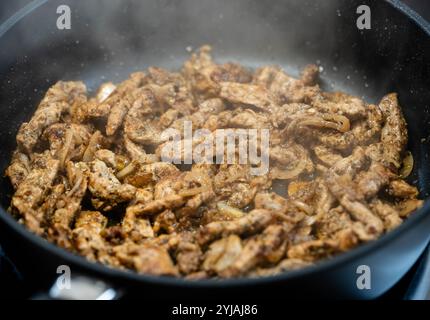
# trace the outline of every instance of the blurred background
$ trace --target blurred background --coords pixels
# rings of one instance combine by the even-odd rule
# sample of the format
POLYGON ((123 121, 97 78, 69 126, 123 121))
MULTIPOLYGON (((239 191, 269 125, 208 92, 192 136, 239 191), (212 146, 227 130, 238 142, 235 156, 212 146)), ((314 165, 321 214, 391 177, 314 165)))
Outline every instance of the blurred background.
MULTIPOLYGON (((15 13, 21 8, 33 0, 2 0, 2 2, 8 2, 7 8, 3 8, 7 6, 2 6, 2 10, 0 10, 0 24, 6 19, 15 13)), ((430 21, 430 0, 403 0, 404 3, 408 5, 416 11, 423 17, 430 21)), ((314 0, 317 1, 319 0, 314 0)))

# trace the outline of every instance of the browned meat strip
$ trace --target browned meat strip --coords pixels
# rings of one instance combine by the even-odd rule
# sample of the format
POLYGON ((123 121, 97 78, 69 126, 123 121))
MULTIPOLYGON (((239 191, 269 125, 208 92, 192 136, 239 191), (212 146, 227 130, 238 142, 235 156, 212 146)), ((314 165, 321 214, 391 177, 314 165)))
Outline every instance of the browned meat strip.
POLYGON ((242 251, 242 245, 240 237, 236 235, 230 235, 226 237, 214 242, 210 245, 208 250, 205 255, 205 259, 203 263, 203 269, 208 272, 217 274, 221 275, 229 270, 240 255, 242 251))
POLYGON ((85 168, 82 168, 79 163, 68 162, 66 167, 68 178, 71 184, 70 189, 66 191, 66 192, 57 203, 57 210, 53 214, 51 218, 51 224, 58 228, 60 226, 65 230, 69 228, 75 217, 76 212, 80 209, 81 202, 87 190, 88 184, 88 179, 84 172, 85 168))
POLYGON ((25 154, 18 151, 15 151, 12 157, 11 165, 6 169, 5 175, 8 176, 15 190, 18 188, 18 187, 25 179, 31 170, 30 165, 30 160, 25 154))
POLYGON ((63 112, 67 111, 76 100, 81 99, 86 93, 86 86, 81 82, 63 82, 61 81, 49 89, 45 96, 39 105, 35 113, 29 122, 22 125, 17 135, 17 143, 25 152, 30 153, 35 145, 36 145, 44 129, 53 124, 58 122, 63 112))
POLYGON ((384 117, 385 121, 381 134, 381 141, 384 151, 384 155, 383 164, 392 165, 398 169, 401 164, 401 157, 408 139, 405 119, 404 118, 396 94, 389 94, 382 99, 379 105, 384 117))
POLYGON ((12 199, 12 206, 17 209, 24 222, 29 229, 37 233, 41 233, 40 224, 43 217, 35 211, 37 207, 43 201, 57 175, 59 167, 59 160, 48 159, 45 166, 42 168, 36 168, 30 171, 26 177, 18 187, 12 199))
POLYGON ((236 258, 233 263, 228 266, 227 270, 224 271, 224 276, 229 277, 243 275, 258 266, 265 263, 277 263, 285 256, 286 242, 286 230, 280 225, 273 225, 266 228, 263 233, 252 238, 247 241, 240 253, 236 258))
POLYGON ((293 259, 298 259, 306 261, 311 262, 318 260, 322 258, 326 258, 340 251, 337 241, 331 240, 316 240, 312 241, 308 241, 301 244, 295 245, 288 249, 288 258, 293 259))
POLYGON ((392 196, 400 198, 414 198, 418 196, 418 191, 416 187, 408 184, 406 181, 402 180, 392 180, 389 185, 388 191, 392 196))
POLYGON ((317 75, 315 67, 311 66, 305 69, 301 79, 296 79, 286 74, 281 68, 273 66, 259 68, 254 75, 253 83, 261 85, 268 89, 274 96, 278 104, 282 104, 292 102, 308 102, 316 95, 318 95, 320 91, 318 86, 310 86, 312 82, 316 82, 317 75))
POLYGON ((204 226, 200 231, 198 238, 199 244, 205 244, 218 237, 233 234, 241 235, 242 234, 253 234, 263 229, 267 226, 274 222, 275 218, 274 214, 267 210, 261 209, 255 209, 245 216, 241 218, 234 221, 220 221, 212 222, 204 226))
POLYGON ((109 136, 113 136, 122 124, 126 116, 128 111, 131 107, 130 106, 130 102, 127 100, 121 100, 111 108, 106 127, 106 134, 109 136))
POLYGON ((232 103, 251 106, 263 111, 270 111, 275 108, 273 99, 268 91, 264 87, 255 85, 230 82, 226 82, 221 84, 220 98, 221 97, 232 103))
POLYGON ((99 260, 107 249, 107 247, 101 235, 102 230, 104 229, 107 223, 107 218, 98 212, 96 211, 82 211, 76 221, 72 236, 75 246, 79 253, 91 260, 95 261, 99 260))
POLYGON ((93 205, 99 209, 107 210, 117 204, 125 201, 129 201, 133 199, 136 191, 135 187, 128 184, 122 184, 115 176, 112 170, 103 162, 99 160, 95 160, 89 164, 89 170, 87 171, 89 178, 89 189, 93 196, 93 205))
POLYGON ((155 107, 156 109, 156 99, 152 91, 147 89, 142 95, 141 98, 136 101, 128 112, 124 122, 124 131, 128 138, 137 143, 146 144, 159 144, 162 142, 161 137, 161 130, 155 121, 147 118, 155 107))
POLYGON ((178 271, 166 250, 162 248, 151 245, 146 245, 144 244, 140 245, 132 243, 126 243, 124 244, 113 248, 115 255, 121 263, 135 270, 140 273, 159 275, 173 276, 178 275, 178 271))
POLYGON ((192 242, 181 242, 178 246, 176 254, 176 258, 178 266, 179 271, 184 274, 190 274, 199 270, 202 259, 202 252, 199 246, 192 242))
POLYGON ((122 228, 125 234, 129 234, 129 237, 134 241, 138 241, 144 238, 150 238, 154 237, 154 232, 151 225, 149 219, 140 217, 136 217, 135 211, 131 210, 127 210, 122 222, 122 228))

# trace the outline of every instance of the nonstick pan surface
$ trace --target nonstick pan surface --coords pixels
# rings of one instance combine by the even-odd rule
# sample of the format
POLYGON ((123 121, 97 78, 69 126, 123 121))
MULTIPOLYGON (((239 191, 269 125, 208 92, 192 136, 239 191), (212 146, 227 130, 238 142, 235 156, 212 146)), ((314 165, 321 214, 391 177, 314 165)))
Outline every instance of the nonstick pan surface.
MULTIPOLYGON (((236 61, 251 67, 277 63, 293 74, 309 63, 318 63, 322 68, 322 87, 331 90, 342 90, 365 98, 370 102, 376 102, 388 92, 397 92, 409 126, 410 145, 415 161, 415 170, 409 179, 419 187, 423 199, 430 194, 430 87, 430 28, 418 15, 397 1, 362 1, 344 0, 316 1, 282 0, 267 1, 249 0, 117 1, 36 1, 31 2, 0 27, 0 144, 1 148, 0 169, 3 173, 9 162, 18 126, 30 117, 47 88, 58 80, 83 80, 92 91, 101 83, 108 80, 119 81, 132 72, 152 65, 177 69, 189 55, 187 48, 196 48, 204 44, 212 44, 217 61, 236 61), (358 5, 367 4, 372 12, 371 30, 359 30, 356 25, 358 5), (65 4, 71 8, 72 26, 70 30, 58 30, 56 23, 58 6, 65 4)), ((243 297, 269 297, 274 288, 281 289, 284 297, 374 298, 385 292, 405 274, 423 251, 430 238, 430 206, 429 202, 400 227, 378 240, 312 267, 269 278, 253 279, 209 280, 194 282, 176 279, 154 277, 116 270, 88 262, 31 234, 15 222, 4 209, 8 207, 12 190, 7 179, 1 179, 0 200, 3 208, 0 213, 0 238, 7 253, 13 257, 25 274, 38 279, 44 284, 55 278, 57 267, 63 264, 69 265, 73 272, 100 279, 146 298, 189 297, 209 298, 216 295, 243 297), (367 265, 372 269, 372 289, 362 291, 356 287, 357 267, 367 265)))

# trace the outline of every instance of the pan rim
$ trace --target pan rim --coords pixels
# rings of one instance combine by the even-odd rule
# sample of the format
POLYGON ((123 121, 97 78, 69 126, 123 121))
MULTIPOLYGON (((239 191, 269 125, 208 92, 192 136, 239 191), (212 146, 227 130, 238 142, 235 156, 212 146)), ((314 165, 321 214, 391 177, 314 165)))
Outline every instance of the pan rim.
MULTIPOLYGON (((405 232, 411 232, 410 229, 425 219, 430 212, 430 201, 429 199, 424 202, 423 207, 418 210, 400 226, 394 230, 387 233, 374 241, 363 244, 354 249, 308 267, 279 274, 265 277, 253 278, 211 279, 193 280, 189 280, 181 278, 173 278, 143 274, 111 268, 105 265, 91 262, 82 256, 77 255, 52 243, 41 237, 34 234, 22 225, 17 222, 3 207, 0 207, 0 219, 8 227, 25 239, 47 252, 54 254, 63 260, 79 266, 84 270, 96 274, 104 281, 104 278, 116 280, 122 279, 124 280, 159 285, 194 288, 224 288, 255 285, 286 281, 294 279, 302 278, 314 273, 322 273, 329 269, 333 269, 340 265, 365 255, 380 248, 405 232)), ((417 13, 399 0, 386 0, 387 3, 405 15, 415 23, 417 27, 430 36, 430 24, 417 13)), ((44 0, 35 0, 31 3, 38 5, 27 11, 14 20, 12 24, 8 26, 3 35, 22 19, 30 13, 48 1, 44 0)), ((0 30, 4 25, 2 23, 0 30)))
POLYGON ((383 235, 376 240, 363 244, 352 250, 322 261, 314 265, 300 269, 265 277, 255 278, 210 279, 195 280, 191 280, 180 278, 142 274, 132 271, 116 269, 99 263, 95 263, 88 260, 84 257, 73 253, 54 244, 28 230, 26 227, 19 223, 0 206, 0 218, 10 228, 28 241, 32 242, 42 249, 58 256, 63 260, 106 277, 116 279, 122 278, 128 280, 157 284, 202 288, 209 287, 232 287, 273 283, 271 282, 285 281, 295 278, 300 278, 316 272, 320 273, 365 255, 380 248, 397 237, 404 232, 407 232, 423 220, 427 218, 430 211, 430 200, 427 200, 422 208, 418 210, 400 226, 394 230, 383 235))

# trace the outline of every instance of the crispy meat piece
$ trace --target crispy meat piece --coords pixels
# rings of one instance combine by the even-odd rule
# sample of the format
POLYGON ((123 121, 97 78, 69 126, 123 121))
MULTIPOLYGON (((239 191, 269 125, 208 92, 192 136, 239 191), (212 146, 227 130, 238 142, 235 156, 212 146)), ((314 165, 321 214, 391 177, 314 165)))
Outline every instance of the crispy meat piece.
POLYGON ((248 83, 252 81, 252 74, 249 70, 238 64, 234 63, 226 63, 221 65, 217 65, 210 75, 210 79, 218 83, 223 82, 231 82, 244 83, 248 83))
POLYGON ((315 107, 322 112, 343 115, 353 118, 364 117, 366 114, 366 104, 360 99, 341 92, 335 92, 331 93, 325 93, 318 95, 311 101, 311 105, 315 107))
POLYGON ((125 117, 124 126, 124 131, 128 138, 137 143, 152 145, 151 144, 157 145, 164 141, 161 140, 161 130, 156 121, 150 118, 149 116, 156 107, 157 102, 155 97, 151 90, 146 89, 142 95, 133 105, 125 117))
POLYGON ((95 261, 100 259, 108 248, 101 235, 102 230, 106 227, 107 222, 107 218, 97 211, 82 211, 76 221, 72 234, 73 242, 77 251, 88 259, 95 261))
POLYGON ((184 114, 190 114, 194 109, 194 100, 192 95, 189 90, 189 85, 180 73, 170 72, 164 69, 155 67, 149 67, 148 70, 149 73, 148 78, 149 85, 159 101, 166 104, 172 108, 177 110, 184 114))
POLYGON ((39 105, 35 113, 29 122, 25 123, 21 126, 17 135, 17 143, 19 147, 27 153, 31 153, 32 149, 37 143, 45 128, 60 121, 60 118, 63 112, 67 111, 74 102, 86 95, 86 86, 81 82, 65 82, 61 81, 49 89, 39 105))
POLYGON ((116 169, 118 164, 117 161, 117 155, 113 152, 111 150, 105 149, 100 149, 95 152, 95 158, 104 162, 105 164, 114 169, 116 169))
POLYGON ((255 234, 274 222, 276 219, 274 214, 270 211, 262 209, 254 209, 245 216, 239 219, 232 221, 218 221, 210 223, 201 228, 198 237, 198 242, 203 245, 219 237, 234 234, 240 235, 245 234, 255 234))
POLYGON ((399 212, 399 214, 402 218, 406 218, 412 213, 423 206, 424 202, 423 200, 413 199, 407 199, 397 204, 396 207, 399 212))
POLYGON ((418 195, 418 191, 416 187, 408 184, 406 181, 402 180, 392 180, 389 185, 388 188, 388 193, 393 196, 399 198, 407 199, 410 198, 412 199, 417 197, 418 195))
POLYGON ((383 165, 377 162, 372 162, 370 166, 367 171, 359 173, 356 177, 357 189, 357 193, 361 195, 361 194, 366 198, 370 198, 375 196, 382 188, 388 184, 391 179, 395 178, 395 175, 383 165))
POLYGON ((270 186, 270 180, 264 176, 253 176, 250 174, 249 165, 231 164, 232 165, 222 164, 213 179, 214 190, 216 193, 218 199, 226 202, 227 204, 237 208, 243 208, 250 204, 254 198, 257 192, 268 189, 270 186))
POLYGON ((99 160, 94 160, 88 164, 89 169, 87 173, 89 177, 89 189, 94 198, 93 204, 95 208, 107 210, 113 207, 117 204, 125 201, 129 201, 133 199, 136 191, 136 188, 128 184, 122 184, 115 176, 112 170, 103 162, 99 160))
POLYGON ((344 230, 352 227, 354 223, 350 216, 342 206, 337 206, 339 207, 332 208, 324 212, 320 215, 318 220, 315 224, 316 231, 316 235, 321 239, 328 239, 332 238, 339 231, 344 230))
POLYGON ((173 122, 179 118, 181 113, 177 110, 172 108, 170 108, 160 116, 158 123, 161 128, 166 128, 170 127, 173 123, 173 122))
POLYGON ((176 231, 176 227, 178 223, 176 216, 171 210, 166 210, 159 214, 158 214, 156 218, 155 217, 154 225, 153 229, 155 233, 161 233, 163 232, 172 233, 176 231))
POLYGON ((18 187, 12 199, 12 206, 17 209, 25 224, 30 230, 37 233, 41 233, 40 223, 42 222, 43 216, 37 213, 36 209, 38 205, 40 205, 49 191, 52 184, 57 175, 59 167, 59 160, 47 159, 45 167, 32 169, 18 187))
POLYGON ((260 129, 268 129, 272 128, 271 120, 266 114, 262 113, 258 113, 251 109, 246 109, 241 112, 237 114, 233 115, 232 119, 229 119, 228 126, 235 128, 260 129))
POLYGON ((337 241, 333 240, 312 240, 314 241, 309 241, 299 244, 293 246, 288 249, 288 258, 293 259, 298 259, 310 262, 313 262, 320 259, 329 257, 340 251, 339 245, 337 241))
POLYGON ((204 46, 197 52, 192 54, 191 59, 185 62, 182 72, 190 84, 194 92, 195 92, 204 99, 214 96, 219 94, 221 82, 249 83, 252 79, 252 75, 250 71, 240 65, 233 63, 228 63, 220 65, 214 63, 210 54, 211 50, 210 46, 204 46))
POLYGON ((61 201, 66 191, 66 187, 63 183, 59 183, 52 187, 50 193, 46 197, 42 205, 38 209, 42 217, 43 214, 44 218, 42 225, 45 227, 51 223, 54 212, 57 210, 57 202, 60 207, 63 203, 61 201))
POLYGON ((215 98, 206 100, 199 104, 199 109, 195 112, 191 114, 175 120, 172 123, 170 127, 177 130, 182 134, 184 131, 184 125, 187 121, 192 124, 193 130, 202 128, 206 127, 208 119, 212 116, 218 114, 224 110, 225 106, 222 100, 218 98, 215 98))
POLYGON ((106 126, 106 135, 109 136, 113 136, 122 124, 130 108, 130 102, 127 100, 121 100, 112 107, 109 114, 106 126))
POLYGON ((178 271, 166 250, 160 247, 148 244, 137 244, 130 242, 125 243, 125 244, 114 247, 113 252, 120 262, 130 268, 131 268, 140 273, 150 274, 155 275, 174 276, 178 275, 178 271))
POLYGON ((11 165, 6 169, 5 175, 8 176, 11 182, 14 189, 16 190, 19 186, 25 179, 31 170, 30 166, 30 162, 29 158, 25 154, 18 151, 15 151, 12 157, 11 165))
POLYGON ((255 267, 265 263, 277 263, 284 257, 286 246, 286 232, 282 225, 271 225, 264 230, 263 233, 252 238, 247 241, 240 253, 236 258, 234 262, 228 266, 227 270, 224 271, 222 275, 226 277, 231 277, 245 274, 255 267))
POLYGON ((135 143, 126 137, 124 137, 124 147, 128 156, 134 161, 145 163, 150 163, 159 161, 159 158, 154 154, 147 154, 144 148, 140 145, 135 143))
MULTIPOLYGON (((364 203, 364 198, 377 192, 384 183, 389 183, 385 175, 386 171, 382 173, 372 172, 370 178, 365 176, 359 183, 358 188, 352 182, 356 174, 365 164, 367 160, 363 149, 359 147, 354 150, 352 155, 336 163, 326 174, 326 183, 330 190, 335 196, 341 204, 351 215, 355 219, 365 224, 368 232, 376 237, 383 232, 384 228, 383 224, 380 218, 373 213, 364 203)), ((380 169, 379 165, 377 168, 380 169)))
POLYGON ((256 84, 261 85, 268 89, 274 96, 275 101, 280 105, 293 102, 307 102, 313 98, 314 96, 319 94, 320 90, 318 86, 309 86, 309 81, 313 81, 317 79, 315 73, 314 75, 315 67, 308 67, 304 72, 301 79, 296 79, 286 74, 280 67, 272 66, 258 68, 254 75, 253 83, 256 84))
POLYGON ((132 185, 136 187, 142 187, 147 185, 151 183, 156 183, 162 179, 167 177, 176 176, 179 174, 179 170, 173 165, 169 163, 163 162, 157 162, 146 164, 147 163, 133 162, 118 173, 117 176, 125 182, 132 185))
POLYGON ((230 269, 236 260, 241 254, 242 250, 242 245, 240 237, 236 235, 230 235, 212 243, 207 251, 205 255, 205 259, 202 266, 206 272, 213 273, 221 276, 225 276, 229 273, 228 269, 230 269))
POLYGON ((210 74, 216 66, 212 59, 211 53, 211 46, 205 45, 196 52, 192 54, 190 59, 184 63, 182 72, 190 84, 193 90, 198 94, 205 96, 205 97, 217 94, 217 90, 216 83, 210 78, 210 74))
POLYGON ((57 204, 57 209, 51 218, 51 224, 57 227, 60 225, 65 229, 69 228, 69 227, 74 219, 76 213, 80 208, 81 202, 87 190, 88 186, 88 179, 85 173, 86 167, 81 166, 80 163, 75 163, 68 161, 66 168, 67 172, 68 180, 70 184, 70 189, 66 191, 66 192, 57 204))
POLYGON ((379 108, 383 114, 384 124, 381 131, 380 141, 370 145, 366 151, 367 155, 375 161, 383 164, 395 172, 399 169, 402 163, 403 155, 408 137, 406 125, 396 94, 389 94, 382 99, 379 105, 379 108))
POLYGON ((176 254, 176 259, 179 271, 183 274, 191 274, 199 270, 202 259, 202 252, 199 246, 192 242, 180 242, 177 249, 176 254))
POLYGON ((247 106, 251 106, 260 110, 264 111, 269 112, 275 108, 275 103, 273 98, 268 90, 261 86, 249 84, 245 84, 230 82, 221 83, 220 97, 232 103, 247 106))
POLYGON ((154 237, 154 232, 150 222, 148 218, 137 217, 133 210, 127 210, 127 211, 122 221, 122 228, 124 233, 129 234, 129 237, 134 241, 138 241, 145 238, 150 238, 154 237))
POLYGON ((269 193, 258 193, 255 198, 254 203, 256 209, 263 209, 271 211, 275 215, 281 219, 290 223, 295 224, 301 221, 305 218, 305 215, 296 204, 295 200, 286 199, 273 192, 269 193))
POLYGON ((405 119, 404 118, 398 101, 397 94, 392 93, 386 96, 380 101, 379 107, 384 117, 385 121, 381 134, 381 142, 383 146, 384 154, 384 158, 382 162, 387 165, 391 165, 398 169, 401 164, 402 155, 408 139, 405 119))
POLYGON ((383 220, 385 229, 388 230, 392 230, 399 226, 403 221, 399 215, 399 212, 392 206, 380 200, 373 200, 371 206, 372 210, 383 220))
POLYGON ((146 83, 146 75, 141 72, 137 72, 130 75, 130 77, 116 86, 111 83, 105 83, 101 85, 94 99, 90 99, 87 103, 82 106, 80 118, 84 120, 88 118, 93 118, 108 117, 113 107, 124 99, 132 98, 132 93, 146 83))

